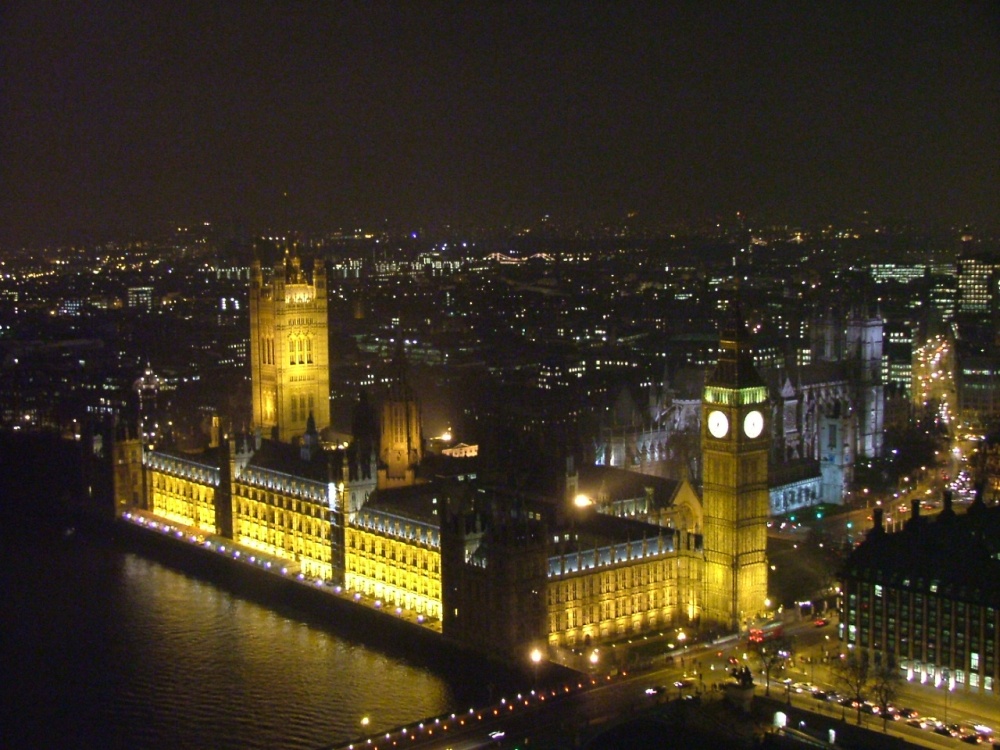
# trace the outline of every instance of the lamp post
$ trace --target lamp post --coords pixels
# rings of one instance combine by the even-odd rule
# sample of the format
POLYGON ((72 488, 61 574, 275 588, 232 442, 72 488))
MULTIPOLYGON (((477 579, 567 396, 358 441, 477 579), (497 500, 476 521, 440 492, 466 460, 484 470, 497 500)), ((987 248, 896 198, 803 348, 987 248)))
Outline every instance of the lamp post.
POLYGON ((944 722, 947 723, 948 717, 948 700, 950 689, 950 674, 949 669, 945 668, 941 670, 944 683, 944 722))
POLYGON ((530 659, 532 663, 533 671, 533 680, 536 685, 538 681, 538 671, 542 656, 541 650, 536 647, 530 653, 530 659))

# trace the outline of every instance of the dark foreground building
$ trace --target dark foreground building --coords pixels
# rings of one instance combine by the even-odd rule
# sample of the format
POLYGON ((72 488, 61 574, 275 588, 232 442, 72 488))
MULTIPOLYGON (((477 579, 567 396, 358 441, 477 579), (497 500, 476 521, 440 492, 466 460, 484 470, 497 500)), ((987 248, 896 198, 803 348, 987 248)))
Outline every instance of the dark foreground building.
POLYGON ((899 533, 888 533, 883 527, 881 510, 876 510, 874 528, 848 558, 842 576, 841 639, 850 647, 868 650, 877 661, 892 656, 910 679, 950 689, 963 689, 993 694, 998 690, 997 632, 1000 627, 1000 506, 987 507, 980 492, 964 515, 953 511, 950 494, 946 493, 943 510, 935 519, 919 516, 919 504, 914 503, 911 517, 899 533))

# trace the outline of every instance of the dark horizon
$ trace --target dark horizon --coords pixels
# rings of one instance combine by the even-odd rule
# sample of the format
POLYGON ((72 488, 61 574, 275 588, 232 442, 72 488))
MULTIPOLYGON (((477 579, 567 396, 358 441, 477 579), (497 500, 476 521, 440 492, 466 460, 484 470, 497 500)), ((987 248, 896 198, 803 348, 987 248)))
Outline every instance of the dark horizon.
POLYGON ((995 228, 1000 214, 1000 7, 992 3, 933 4, 912 2, 830 6, 630 3, 531 4, 527 3, 177 3, 155 0, 132 7, 20 1, 6 6, 0 26, 3 66, 0 130, 2 245, 76 241, 81 237, 162 231, 174 223, 229 222, 252 228, 534 226, 547 214, 556 227, 632 222, 645 225, 745 214, 751 221, 800 222, 870 213, 885 219, 995 228))

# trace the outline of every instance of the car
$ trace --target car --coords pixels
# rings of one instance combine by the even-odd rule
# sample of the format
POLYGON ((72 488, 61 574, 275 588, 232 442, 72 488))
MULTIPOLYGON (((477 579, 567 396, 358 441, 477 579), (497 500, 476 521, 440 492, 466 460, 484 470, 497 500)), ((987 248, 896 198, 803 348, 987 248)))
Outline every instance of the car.
POLYGON ((813 621, 813 625, 818 628, 823 627, 829 624, 829 620, 825 618, 819 617, 821 618, 817 618, 813 621))
POLYGON ((955 735, 953 731, 946 726, 942 725, 934 727, 932 731, 937 734, 944 736, 954 737, 955 735))
POLYGON ((660 685, 646 688, 644 692, 648 695, 659 695, 665 693, 667 689, 665 686, 660 685))
POLYGON ((972 733, 961 736, 961 741, 970 744, 979 744, 983 741, 982 736, 978 733, 972 733))
POLYGON ((898 714, 902 717, 906 719, 914 719, 919 717, 919 713, 914 709, 907 707, 903 707, 905 708, 898 709, 898 714))
POLYGON ((505 737, 505 732, 501 730, 494 730, 489 733, 489 737, 494 740, 499 740, 505 737))

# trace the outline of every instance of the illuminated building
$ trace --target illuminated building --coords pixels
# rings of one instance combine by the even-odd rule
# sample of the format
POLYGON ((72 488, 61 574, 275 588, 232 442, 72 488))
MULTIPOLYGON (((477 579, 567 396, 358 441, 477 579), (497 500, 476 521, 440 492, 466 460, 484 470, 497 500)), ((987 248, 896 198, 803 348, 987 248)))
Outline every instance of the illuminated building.
POLYGON ((255 260, 251 268, 250 303, 250 349, 254 424, 268 435, 286 443, 303 434, 310 415, 320 433, 330 425, 327 289, 325 268, 321 259, 314 260, 311 279, 302 270, 300 260, 293 251, 275 265, 269 279, 265 279, 260 262, 255 260))
POLYGON ((767 596, 767 520, 769 513, 768 476, 768 452, 770 444, 770 416, 767 387, 753 365, 742 319, 737 312, 727 321, 721 336, 722 350, 715 371, 707 378, 702 403, 702 427, 705 576, 704 620, 728 630, 736 630, 762 610, 767 596))
MULTIPOLYGON (((221 485, 221 468, 217 453, 196 457, 159 450, 147 452, 144 456, 147 485, 149 489, 148 509, 162 518, 215 535, 221 531, 217 524, 216 511, 219 499, 216 495, 221 485)), ((228 499, 229 494, 226 490, 223 495, 228 499)))
POLYGON ((305 576, 339 583, 343 572, 345 515, 365 501, 375 485, 371 465, 357 461, 346 451, 321 451, 315 430, 310 424, 300 449, 277 441, 260 441, 237 466, 240 453, 234 450, 232 507, 234 539, 244 545, 287 560, 305 576))
POLYGON ((310 348, 296 337, 326 329, 317 319, 321 271, 314 270, 315 287, 304 282, 294 256, 276 268, 271 286, 263 287, 259 265, 252 268, 254 415, 261 418, 256 434, 222 437, 214 420, 211 448, 196 455, 145 448, 145 508, 161 518, 233 540, 249 558, 253 551, 288 562, 281 569, 321 583, 362 603, 421 624, 473 649, 505 658, 521 658, 533 647, 569 664, 576 649, 601 647, 672 627, 704 624, 720 630, 735 630, 762 608, 767 592, 766 527, 771 412, 766 409, 767 387, 751 363, 741 321, 734 319, 722 334, 722 354, 702 398, 705 483, 702 501, 688 482, 652 477, 612 467, 589 467, 577 474, 570 462, 557 490, 533 491, 485 484, 468 471, 443 473, 434 481, 421 480, 416 471, 423 460, 419 405, 400 368, 382 405, 378 464, 371 436, 358 429, 349 448, 324 449, 317 430, 320 420, 290 397, 312 394, 315 404, 323 377, 310 375, 310 348), (270 427, 279 440, 260 439, 260 429, 270 427), (292 359, 278 366, 279 353, 292 359))
POLYGON ((127 290, 127 307, 131 309, 141 309, 147 311, 152 310, 153 304, 153 287, 144 286, 142 287, 129 287, 127 290))
POLYGON ((380 489, 413 485, 416 480, 416 470, 423 458, 422 431, 419 403, 413 390, 406 381, 401 347, 395 361, 395 373, 383 399, 381 411, 378 484, 380 489))
POLYGON ((555 531, 547 556, 546 604, 548 621, 547 638, 550 646, 571 648, 594 645, 625 636, 641 634, 673 625, 690 623, 700 608, 700 575, 702 568, 700 538, 682 531, 604 515, 584 508, 578 521, 555 531))
POLYGON ((530 647, 546 647, 551 657, 577 668, 587 669, 591 650, 578 660, 580 649, 598 648, 664 628, 697 622, 701 609, 703 557, 700 534, 655 523, 648 519, 689 516, 694 509, 662 507, 663 503, 684 505, 683 491, 670 493, 647 492, 648 477, 610 468, 611 482, 577 484, 578 477, 571 471, 567 474, 563 497, 542 496, 464 481, 449 486, 447 513, 442 528, 444 634, 483 652, 505 658, 522 658, 530 647), (593 502, 577 490, 595 491, 600 487, 601 503, 593 502))
POLYGON ((1000 262, 997 258, 986 255, 977 255, 967 254, 963 251, 957 262, 958 290, 958 309, 960 313, 986 314, 990 312, 991 306, 991 281, 1000 269, 1000 262))
MULTIPOLYGON (((880 457, 884 449, 885 401, 883 370, 883 323, 880 317, 855 304, 843 317, 831 312, 811 326, 810 364, 762 367, 762 363, 774 359, 764 356, 756 341, 750 354, 767 387, 767 398, 760 410, 776 428, 770 431, 769 459, 770 514, 777 515, 824 502, 842 504, 859 459, 880 457)), ((648 410, 638 409, 631 399, 620 399, 613 413, 613 426, 603 428, 594 445, 594 464, 616 466, 644 473, 678 478, 704 476, 703 454, 699 449, 704 413, 701 402, 704 389, 705 367, 677 369, 670 385, 665 374, 661 384, 650 389, 648 410)))
MULTIPOLYGON (((111 489, 115 516, 130 508, 146 508, 145 473, 143 465, 143 441, 128 433, 123 425, 116 425, 112 430, 113 436, 110 447, 110 453, 112 472, 111 489)), ((102 437, 95 435, 92 438, 92 448, 100 452, 109 450, 102 437)))
POLYGON ((421 617, 441 618, 441 567, 439 501, 440 488, 423 485, 388 491, 381 490, 350 517, 347 525, 344 564, 344 584, 346 588, 362 593, 391 608, 400 607, 421 617))
POLYGON ((874 512, 874 528, 848 558, 841 573, 840 638, 850 647, 869 651, 877 662, 891 656, 910 679, 945 689, 964 689, 996 693, 999 678, 998 635, 1000 631, 1000 507, 986 507, 980 492, 965 514, 955 514, 949 493, 945 495, 944 510, 933 520, 919 515, 919 502, 913 502, 912 515, 900 532, 890 533, 884 528, 881 508, 874 512))

